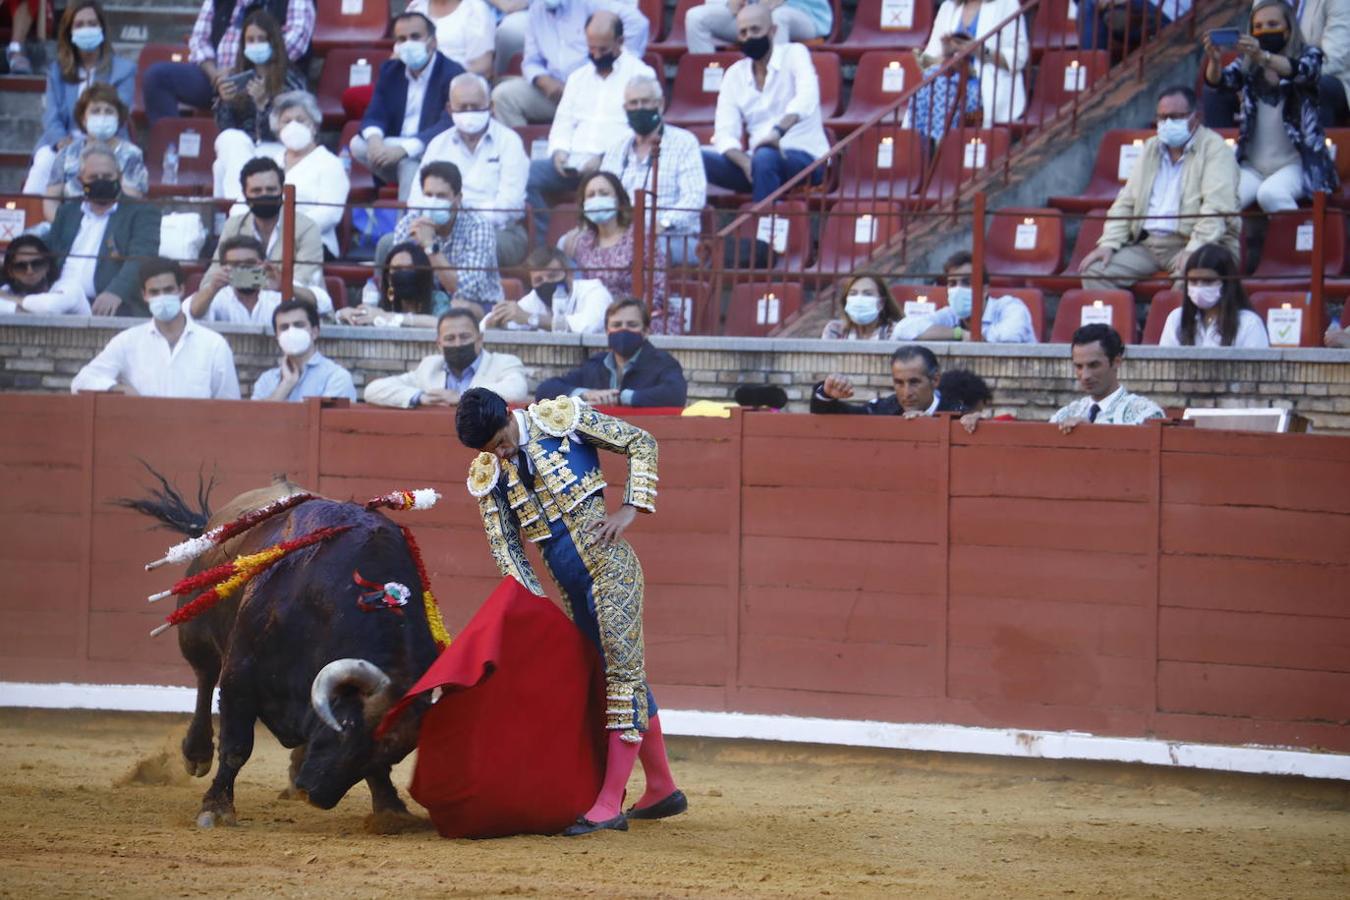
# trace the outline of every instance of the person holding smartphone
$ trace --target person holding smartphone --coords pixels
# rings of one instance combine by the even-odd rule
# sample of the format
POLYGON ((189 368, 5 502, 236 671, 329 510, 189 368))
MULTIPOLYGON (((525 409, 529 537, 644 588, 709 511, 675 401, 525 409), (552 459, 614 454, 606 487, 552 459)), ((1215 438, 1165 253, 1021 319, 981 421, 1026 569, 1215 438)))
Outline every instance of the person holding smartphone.
POLYGON ((1256 202, 1267 213, 1297 210, 1299 200, 1319 191, 1333 192, 1338 186, 1338 175, 1327 148, 1324 129, 1317 109, 1319 83, 1324 56, 1319 48, 1304 43, 1294 10, 1282 0, 1260 0, 1251 13, 1249 33, 1239 36, 1236 46, 1240 57, 1224 68, 1221 64, 1222 51, 1210 33, 1204 36, 1206 86, 1238 97, 1243 117, 1236 150, 1240 168, 1239 209, 1256 202))

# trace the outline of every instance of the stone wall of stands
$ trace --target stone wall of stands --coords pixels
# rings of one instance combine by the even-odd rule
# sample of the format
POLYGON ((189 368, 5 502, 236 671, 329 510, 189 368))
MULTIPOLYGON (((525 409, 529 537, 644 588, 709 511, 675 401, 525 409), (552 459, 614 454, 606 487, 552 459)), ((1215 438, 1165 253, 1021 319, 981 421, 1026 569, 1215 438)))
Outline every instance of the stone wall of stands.
MULTIPOLYGON (((1131 390, 1148 395, 1165 407, 1255 406, 1293 408, 1310 419, 1317 431, 1350 434, 1350 351, 1314 349, 1202 351, 1133 346, 1127 348, 1123 376, 1131 390)), ((796 339, 677 337, 656 339, 655 344, 676 354, 690 380, 690 399, 726 400, 741 382, 781 384, 787 390, 794 411, 804 411, 812 384, 834 371, 854 377, 864 398, 891 389, 887 357, 897 345, 796 339)), ((21 317, 0 320, 0 391, 67 392, 72 376, 105 345, 112 334, 137 320, 21 317)), ((996 411, 1029 421, 1044 421, 1059 407, 1077 397, 1066 345, 930 344, 947 368, 969 368, 986 379, 994 390, 996 411)), ((319 349, 352 371, 358 391, 370 380, 408 370, 434 348, 430 330, 357 328, 327 325, 319 349)), ((591 336, 489 332, 488 348, 520 355, 528 370, 531 385, 576 366, 603 346, 603 338, 591 336)), ((233 347, 245 398, 259 372, 278 363, 275 340, 255 326, 218 325, 233 347)))
MULTIPOLYGON (((1181 426, 1085 427, 1066 437, 1043 423, 991 423, 970 435, 948 419, 910 420, 738 413, 729 419, 644 417, 661 444, 659 513, 640 519, 631 536, 646 569, 648 668, 664 705, 677 708, 1074 731, 1234 744, 1255 743, 1350 751, 1350 438, 1203 431, 1181 426)), ((215 505, 282 472, 329 497, 363 499, 396 488, 435 486, 445 499, 429 513, 390 513, 415 528, 451 631, 461 628, 498 579, 463 481, 470 454, 454 442, 450 417, 356 407, 0 394, 0 448, 0 681, 190 684, 173 635, 147 636, 166 611, 144 597, 169 585, 179 570, 142 571, 177 538, 109 501, 142 493, 149 481, 141 459, 190 490, 201 472, 217 479, 215 505)), ((610 483, 623 483, 622 459, 605 461, 610 483)))

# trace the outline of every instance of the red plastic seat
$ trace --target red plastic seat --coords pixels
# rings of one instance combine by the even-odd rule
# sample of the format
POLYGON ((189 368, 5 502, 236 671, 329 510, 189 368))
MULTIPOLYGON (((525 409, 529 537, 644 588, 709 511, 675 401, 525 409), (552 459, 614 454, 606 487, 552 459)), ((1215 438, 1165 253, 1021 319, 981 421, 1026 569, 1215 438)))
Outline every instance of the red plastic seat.
POLYGON ((323 119, 323 127, 327 129, 339 129, 346 123, 346 115, 342 103, 343 93, 351 87, 361 86, 364 74, 361 68, 363 64, 369 67, 369 83, 373 84, 378 75, 380 67, 388 58, 388 51, 375 47, 343 47, 328 51, 324 56, 315 94, 323 119))
POLYGON ((1129 291, 1072 289, 1064 293, 1060 301, 1053 328, 1051 341, 1055 343, 1068 343, 1076 330, 1084 324, 1084 311, 1098 307, 1109 309, 1110 325, 1120 334, 1123 343, 1135 343, 1136 319, 1135 299, 1129 291))
MULTIPOLYGON (((842 131, 848 131, 861 125, 873 116, 894 105, 904 91, 921 82, 922 74, 914 55, 906 51, 889 51, 875 50, 864 53, 858 62, 847 107, 842 114, 829 120, 828 124, 842 131)), ((904 110, 900 109, 895 114, 894 120, 884 118, 883 123, 898 125, 903 119, 904 110)))
POLYGON ((1053 120, 1108 72, 1110 65, 1107 51, 1050 50, 1045 52, 1040 61, 1030 101, 1017 127, 1028 130, 1053 120))
POLYGON ((1311 301, 1311 295, 1306 292, 1278 291, 1261 291, 1251 295, 1250 299, 1253 307, 1265 323, 1272 346, 1291 346, 1295 344, 1294 335, 1280 334, 1273 330, 1269 321, 1270 311, 1285 308, 1298 309, 1302 311, 1301 326, 1297 339, 1297 345, 1303 347, 1323 347, 1322 337, 1314 328, 1311 301))
POLYGON ((369 54, 379 55, 374 49, 377 45, 392 46, 385 38, 389 28, 390 12, 388 0, 362 0, 351 13, 344 13, 345 0, 315 0, 316 16, 311 48, 314 55, 322 55, 339 48, 363 48, 369 54))
POLYGON ((502 277, 500 281, 505 299, 509 301, 517 301, 523 298, 528 292, 523 281, 521 279, 509 277, 502 277))
POLYGON ((1010 129, 1003 127, 985 129, 957 128, 948 132, 940 142, 933 174, 924 191, 924 199, 928 202, 950 201, 967 184, 988 174, 1008 152, 1011 142, 1010 129))
POLYGON ((1032 277, 1053 275, 1057 270, 1063 251, 1063 219, 1059 211, 1043 208, 1004 208, 994 213, 991 217, 985 240, 985 271, 989 284, 1019 284, 1032 277))
MULTIPOLYGON (((1311 278, 1312 266, 1313 228, 1311 210, 1301 210, 1294 212, 1270 214, 1265 242, 1257 268, 1244 283, 1250 293, 1296 289, 1303 290, 1311 278)), ((1325 278, 1339 276, 1344 272, 1346 254, 1344 216, 1338 211, 1330 210, 1326 213, 1323 245, 1325 278)))
POLYGON ((648 50, 654 52, 667 59, 679 58, 688 53, 685 19, 688 10, 696 6, 702 5, 703 0, 678 0, 675 9, 668 34, 661 40, 657 40, 655 34, 650 35, 648 50))
POLYGON ((1076 49, 1079 45, 1079 23, 1077 17, 1070 18, 1070 8, 1072 0, 1043 0, 1035 13, 1031 26, 1029 40, 1033 52, 1038 53, 1049 50, 1076 49))
POLYGON ((1079 231, 1068 261, 1057 275, 1032 277, 1027 280, 1029 284, 1049 293, 1058 293, 1077 287, 1081 287, 1081 276, 1077 273, 1082 261, 1096 246, 1105 226, 1106 210, 1097 210, 1086 213, 1080 221, 1079 231))
POLYGON ((1155 293, 1152 297, 1144 326, 1142 343, 1146 345, 1156 345, 1160 343, 1164 327, 1168 318, 1172 312, 1182 305, 1182 296, 1179 291, 1172 289, 1167 289, 1155 293))
POLYGON ((324 275, 324 289, 329 294, 335 310, 343 308, 349 305, 346 285, 340 277, 324 275))
POLYGON ((774 282, 760 281, 736 285, 732 290, 723 333, 730 336, 766 336, 776 329, 802 306, 803 298, 801 284, 793 282, 774 282))
POLYGON ((840 202, 833 207, 827 215, 821 228, 819 246, 811 274, 820 279, 831 281, 853 274, 855 270, 862 272, 870 271, 868 261, 902 231, 904 224, 903 210, 893 204, 840 202))
MULTIPOLYGON (((351 161, 349 201, 354 202, 368 202, 376 197, 376 188, 373 173, 363 164, 352 156, 351 161)), ((345 124, 341 132, 337 152, 341 153, 342 149, 348 147, 353 136, 359 131, 360 121, 352 121, 345 124)))
POLYGON ((1340 187, 1335 201, 1340 205, 1350 204, 1350 128, 1329 128, 1325 130, 1327 148, 1335 163, 1340 180, 1340 187))
POLYGON ((1137 155, 1144 142, 1157 132, 1145 129, 1118 129, 1109 131, 1103 136, 1098 146, 1097 155, 1089 182, 1082 191, 1075 195, 1049 198, 1048 205, 1069 212, 1086 212, 1090 210, 1110 206, 1132 170, 1132 156, 1137 155), (1127 155, 1122 159, 1122 152, 1127 155))
POLYGON ((1038 341, 1045 340, 1045 333, 1044 294, 1039 289, 1022 287, 1011 288, 1005 287, 989 287, 987 291, 987 296, 999 296, 1010 295, 1019 298, 1026 306, 1032 319, 1033 328, 1038 341))
POLYGON ((926 285, 899 284, 890 286, 892 296, 907 315, 923 311, 914 309, 913 304, 931 304, 934 310, 940 309, 948 305, 947 294, 947 288, 942 285, 926 285))
POLYGON ((531 160, 548 158, 547 145, 551 124, 533 124, 531 125, 519 126, 514 129, 521 138, 526 155, 531 160))
POLYGON ((218 130, 214 119, 169 117, 152 124, 145 154, 145 162, 149 177, 149 195, 153 197, 202 195, 211 193, 214 185, 212 165, 215 158, 214 145, 218 130), (171 142, 177 144, 179 158, 177 184, 164 184, 162 166, 165 150, 171 142), (194 134, 197 147, 195 155, 190 154, 194 134), (188 135, 187 146, 184 141, 184 134, 188 135))
POLYGON ((664 29, 664 0, 639 0, 638 5, 639 9, 647 19, 649 24, 648 45, 659 43, 664 29))
MULTIPOLYGON (((772 244, 771 234, 779 237, 774 248, 776 253, 774 268, 782 272, 802 272, 810 261, 812 244, 812 229, 806 203, 798 200, 785 200, 773 204, 771 211, 753 217, 734 230, 732 237, 740 244, 762 239, 772 244), (770 218, 776 220, 775 224, 767 223, 770 218)), ((751 257, 738 253, 733 268, 744 268, 749 266, 751 257)), ((746 212, 752 204, 746 203, 736 212, 737 217, 746 212)))
POLYGON ((0 222, 0 250, 4 250, 14 238, 43 221, 43 202, 41 196, 14 195, 0 195, 0 208, 6 216, 6 221, 0 222), (14 218, 16 214, 21 220, 14 218))
POLYGON ((840 57, 836 52, 812 50, 811 58, 818 77, 821 114, 827 120, 839 112, 842 102, 842 78, 840 57))
POLYGON ((710 54, 686 54, 680 57, 672 89, 672 95, 664 118, 674 124, 709 123, 714 121, 717 99, 720 89, 720 76, 705 75, 705 71, 720 69, 722 74, 737 60, 743 58, 742 54, 722 52, 710 54))
MULTIPOLYGON (((922 0, 917 0, 908 7, 912 9, 912 18, 908 21, 898 17, 905 11, 905 5, 890 3, 885 0, 858 0, 851 29, 847 38, 829 47, 848 59, 856 59, 866 51, 876 49, 892 50, 921 48, 927 43, 936 5, 922 0), (888 19, 883 22, 883 11, 888 14, 888 19)), ((836 13, 836 24, 839 18, 836 13)))
POLYGON ((133 117, 137 122, 144 123, 146 119, 143 84, 146 71, 153 65, 160 62, 186 63, 189 59, 189 50, 186 44, 146 43, 140 50, 138 56, 132 112, 133 117))
POLYGON ((856 200, 888 199, 898 201, 917 201, 924 175, 923 143, 917 132, 896 127, 878 125, 857 136, 842 152, 838 161, 838 184, 829 195, 833 199, 856 200))
POLYGON ((548 247, 555 247, 562 236, 580 224, 581 220, 580 209, 574 204, 564 204, 550 210, 549 226, 545 242, 548 247))

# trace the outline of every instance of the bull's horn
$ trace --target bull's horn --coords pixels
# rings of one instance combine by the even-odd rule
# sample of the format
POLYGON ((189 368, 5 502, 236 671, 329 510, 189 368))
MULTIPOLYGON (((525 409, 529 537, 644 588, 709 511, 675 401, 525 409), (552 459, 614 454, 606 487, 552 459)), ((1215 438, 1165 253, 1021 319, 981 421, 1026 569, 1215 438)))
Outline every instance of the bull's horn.
POLYGON ((376 665, 362 658, 343 658, 331 662, 318 672, 311 686, 311 703, 318 717, 333 730, 341 732, 343 728, 332 712, 331 704, 338 691, 345 686, 357 687, 364 701, 386 691, 392 683, 390 678, 376 665))

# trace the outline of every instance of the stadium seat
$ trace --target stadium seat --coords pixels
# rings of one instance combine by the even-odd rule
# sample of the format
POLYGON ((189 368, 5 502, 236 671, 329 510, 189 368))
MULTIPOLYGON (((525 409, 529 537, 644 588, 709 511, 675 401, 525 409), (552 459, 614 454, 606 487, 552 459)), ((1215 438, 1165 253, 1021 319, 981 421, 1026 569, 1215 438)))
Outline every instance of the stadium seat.
POLYGON ((160 62, 187 62, 189 58, 189 49, 185 44, 148 43, 141 47, 137 59, 137 63, 134 94, 132 108, 132 117, 138 123, 145 124, 146 118, 143 83, 146 71, 153 65, 160 62))
POLYGON ((668 33, 663 39, 658 41, 655 33, 649 37, 648 50, 656 53, 666 59, 681 58, 688 53, 687 39, 685 25, 685 17, 689 9, 702 4, 703 0, 678 0, 668 33))
POLYGON ((385 39, 389 28, 390 8, 388 0, 360 0, 354 4, 347 0, 316 0, 316 19, 311 45, 311 53, 321 56, 340 48, 359 48, 383 61, 385 55, 377 47, 388 48, 392 43, 385 39))
MULTIPOLYGON (((851 29, 845 39, 830 47, 846 59, 856 59, 869 49, 906 50, 921 48, 927 43, 936 5, 922 0, 858 0, 851 29)), ((836 13, 836 30, 840 18, 836 13)))
MULTIPOLYGON (((1258 268, 1243 282, 1250 294, 1262 291, 1306 290, 1312 269, 1313 228, 1311 212, 1305 209, 1295 212, 1271 214, 1258 268)), ((1339 211, 1329 210, 1325 218, 1324 259, 1323 276, 1330 278, 1344 273, 1346 254, 1344 216, 1339 211)))
MULTIPOLYGON (((659 43, 663 35, 664 27, 664 15, 665 5, 664 0, 639 0, 638 5, 640 10, 647 19, 649 24, 648 41, 649 46, 659 43)), ((655 66, 658 72, 660 71, 660 66, 655 66)))
POLYGON ((1025 304, 1031 316, 1034 330, 1038 341, 1044 341, 1046 336, 1045 331, 1044 296, 1040 289, 1020 287, 1013 288, 1001 287, 989 287, 986 296, 1000 296, 1009 295, 1017 297, 1025 304))
POLYGON ((1063 220, 1059 211, 1042 208, 1003 208, 992 214, 985 241, 985 270, 988 283, 996 285, 1021 284, 1031 277, 1052 275, 1057 271, 1063 251, 1063 220))
POLYGON ((1180 307, 1182 303, 1182 297, 1179 291, 1172 289, 1166 289, 1156 293, 1152 296, 1144 326, 1142 343, 1146 345, 1159 345, 1165 323, 1172 311, 1180 307))
POLYGON ((315 94, 323 119, 323 129, 340 129, 344 124, 347 117, 342 105, 342 95, 348 88, 372 84, 388 54, 383 49, 368 47, 343 47, 328 51, 324 56, 315 94))
POLYGON ((923 142, 917 132, 892 126, 877 125, 856 136, 836 160, 838 167, 838 184, 828 195, 833 199, 856 200, 887 199, 900 202, 917 202, 924 176, 923 142))
POLYGON ((868 260, 903 230, 905 220, 902 210, 894 204, 862 202, 840 202, 829 211, 820 229, 820 238, 815 263, 809 273, 827 283, 853 273, 855 269, 860 273, 869 271, 868 260))
POLYGON ((713 122, 722 77, 728 67, 739 59, 744 58, 741 54, 724 52, 709 54, 685 54, 679 58, 670 101, 664 118, 673 124, 682 125, 713 122))
POLYGON ((1272 346, 1284 346, 1323 347, 1322 336, 1316 332, 1311 311, 1311 295, 1301 291, 1261 291, 1252 294, 1250 298, 1253 307, 1265 323, 1272 346), (1298 310, 1302 312, 1297 330, 1283 323, 1277 323, 1273 327, 1270 321, 1271 310, 1298 310))
POLYGON ((1106 51, 1049 50, 1045 52, 1040 61, 1030 101, 1020 122, 1014 127, 1022 131, 1028 131, 1053 120, 1109 70, 1109 59, 1106 51))
POLYGON ((1104 135, 1098 147, 1097 155, 1089 182, 1082 191, 1073 196, 1051 197, 1047 205, 1069 212, 1082 213, 1094 209, 1110 206, 1133 168, 1133 161, 1146 140, 1157 132, 1147 129, 1119 129, 1109 131, 1104 135))
POLYGON ((531 125, 519 126, 514 129, 521 138, 526 154, 532 161, 536 159, 548 159, 549 155, 547 151, 548 137, 551 126, 547 124, 535 124, 531 125))
MULTIPOLYGON (((354 202, 368 202, 376 197, 376 187, 373 174, 367 167, 352 156, 351 161, 349 201, 354 202)), ((337 152, 341 153, 342 148, 348 147, 353 136, 358 132, 361 124, 357 121, 350 121, 344 126, 340 134, 337 152)))
POLYGON ((957 128, 949 131, 939 144, 933 174, 924 191, 924 201, 932 203, 952 200, 965 185, 986 175, 1007 155, 1011 142, 1011 131, 1003 126, 989 129, 957 128))
POLYGON ((149 196, 154 197, 211 195, 214 183, 212 165, 215 158, 214 144, 218 131, 214 118, 187 118, 169 117, 152 124, 144 156, 149 178, 149 196), (176 144, 179 159, 176 185, 164 183, 163 163, 165 152, 170 143, 176 144))
POLYGON ((735 285, 732 290, 723 333, 729 336, 767 336, 801 308, 803 300, 801 284, 786 282, 749 282, 735 285))
POLYGON ((1049 293, 1058 293, 1077 287, 1081 287, 1081 277, 1078 273, 1082 260, 1095 248, 1104 230, 1106 210, 1094 210, 1081 217, 1078 234, 1068 261, 1058 274, 1050 276, 1035 276, 1028 278, 1028 284, 1049 293))
POLYGON ((0 249, 6 248, 11 241, 28 229, 32 228, 43 221, 43 202, 40 196, 10 195, 0 195, 0 249))
POLYGON ((579 225, 581 221, 581 213, 579 208, 573 203, 556 206, 550 210, 549 226, 545 241, 546 245, 550 247, 557 246, 559 239, 566 233, 579 225))
POLYGON ((1042 0, 1032 21, 1029 39, 1033 53, 1039 54, 1045 51, 1076 49, 1079 44, 1079 35, 1077 13, 1077 7, 1072 0, 1042 0))
MULTIPOLYGON (((773 204, 772 215, 766 214, 753 217, 738 227, 731 236, 740 247, 748 247, 752 241, 760 240, 773 245, 776 255, 773 268, 786 272, 802 272, 810 261, 812 245, 812 230, 805 201, 787 200, 773 204)), ((747 268, 753 259, 748 253, 738 250, 729 261, 731 268, 747 268)), ((746 203, 734 214, 738 216, 745 213, 752 204, 746 203)))
POLYGON ((1134 296, 1128 291, 1073 289, 1065 292, 1061 298, 1053 328, 1051 341, 1055 343, 1068 343, 1076 330, 1083 325, 1101 321, 1112 326, 1120 335, 1124 343, 1135 343, 1136 315, 1134 296))
POLYGON ((829 119, 839 112, 842 104, 842 78, 840 57, 836 52, 812 50, 811 58, 818 77, 822 118, 829 119))
POLYGON ((341 278, 334 276, 324 275, 324 287, 331 299, 335 310, 343 308, 349 305, 346 285, 341 278))
MULTIPOLYGON (((842 132, 850 131, 891 106, 899 99, 904 90, 920 83, 922 75, 915 57, 911 52, 874 50, 864 53, 858 62, 847 107, 842 114, 829 120, 828 124, 842 132)), ((883 119, 884 124, 899 125, 903 118, 903 110, 898 110, 894 119, 883 119)))
POLYGON ((926 285, 899 284, 890 286, 891 294, 906 315, 920 314, 947 306, 947 287, 940 285, 926 285))
POLYGON ((518 301, 524 297, 528 292, 525 285, 525 282, 518 278, 502 277, 500 281, 505 299, 509 301, 518 301))

